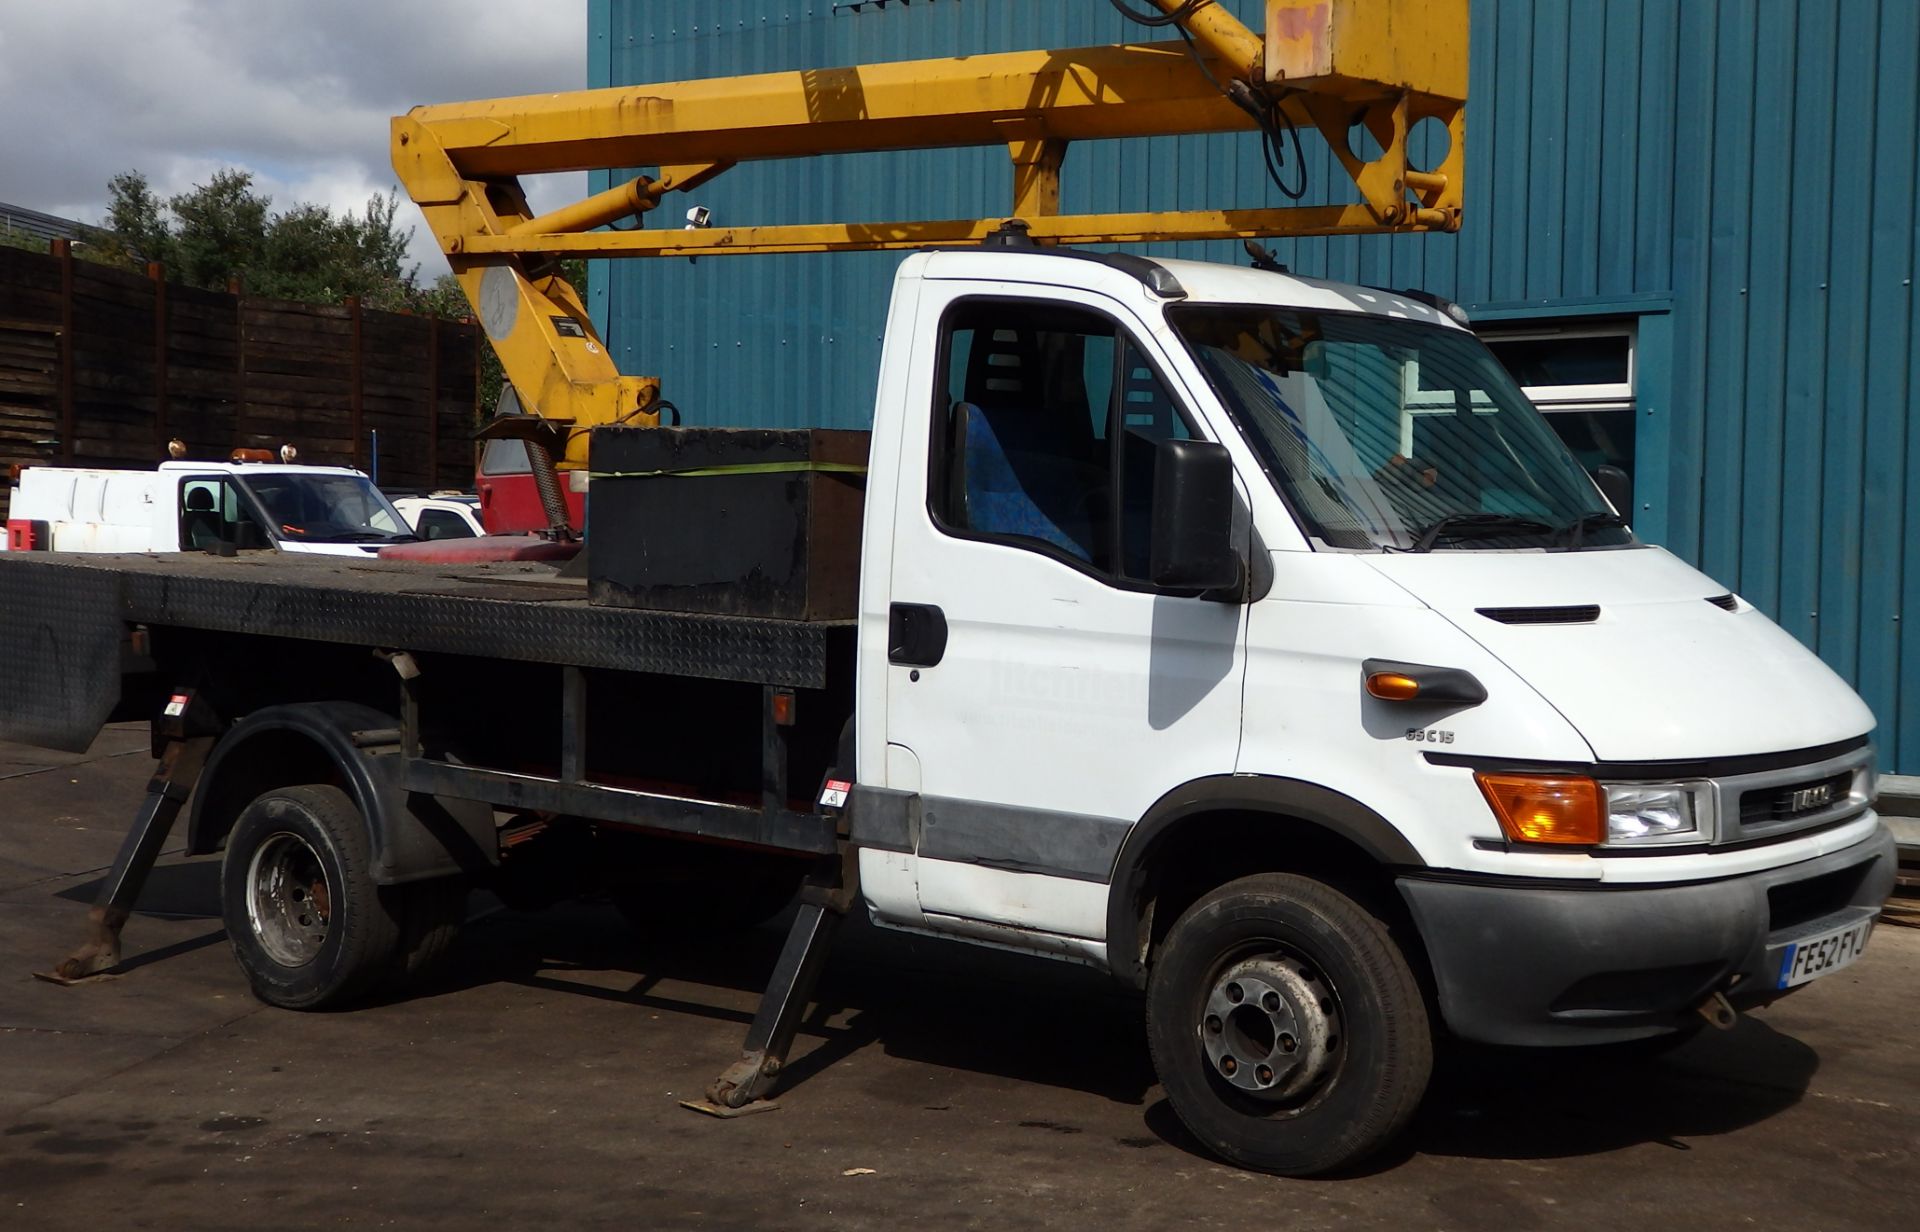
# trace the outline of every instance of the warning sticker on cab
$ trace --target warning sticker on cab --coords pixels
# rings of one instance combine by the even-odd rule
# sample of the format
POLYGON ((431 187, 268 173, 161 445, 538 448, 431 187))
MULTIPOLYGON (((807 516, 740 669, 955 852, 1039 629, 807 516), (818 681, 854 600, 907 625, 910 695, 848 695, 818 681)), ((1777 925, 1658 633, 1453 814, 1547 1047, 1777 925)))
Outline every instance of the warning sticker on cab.
POLYGON ((169 717, 180 717, 184 712, 190 701, 189 695, 181 693, 171 695, 164 709, 164 716, 169 717))
POLYGON ((845 808, 852 785, 850 781, 828 779, 825 783, 819 798, 819 806, 827 808, 845 808))

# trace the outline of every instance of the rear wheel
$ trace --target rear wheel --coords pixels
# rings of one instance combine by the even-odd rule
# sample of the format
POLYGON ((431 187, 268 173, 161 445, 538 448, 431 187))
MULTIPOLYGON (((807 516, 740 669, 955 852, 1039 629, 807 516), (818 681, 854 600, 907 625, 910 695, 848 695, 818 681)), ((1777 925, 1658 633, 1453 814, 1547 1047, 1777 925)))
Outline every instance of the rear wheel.
POLYGON ((319 1009, 346 1003, 382 985, 418 979, 446 952, 464 915, 465 885, 458 877, 382 887, 374 882, 366 822, 344 792, 327 784, 278 788, 257 798, 242 811, 228 839, 222 870, 223 915, 234 953, 256 996, 266 1003, 290 1009, 319 1009))
POLYGON ((1349 898, 1318 882, 1290 874, 1265 874, 1239 879, 1204 896, 1178 920, 1154 962, 1148 986, 1148 1033, 1155 1066, 1177 1115, 1204 1145, 1231 1163, 1285 1175, 1310 1176, 1355 1164, 1383 1148, 1412 1119, 1432 1070, 1432 1037, 1423 996, 1406 960, 1384 926, 1349 898))
POLYGON ((285 787, 259 796, 241 813, 228 840, 222 871, 224 920, 237 959, 258 998, 270 1004, 292 1009, 314 1009, 348 1000, 369 990, 384 972, 398 944, 398 924, 377 899, 365 823, 344 792, 328 785, 285 787))

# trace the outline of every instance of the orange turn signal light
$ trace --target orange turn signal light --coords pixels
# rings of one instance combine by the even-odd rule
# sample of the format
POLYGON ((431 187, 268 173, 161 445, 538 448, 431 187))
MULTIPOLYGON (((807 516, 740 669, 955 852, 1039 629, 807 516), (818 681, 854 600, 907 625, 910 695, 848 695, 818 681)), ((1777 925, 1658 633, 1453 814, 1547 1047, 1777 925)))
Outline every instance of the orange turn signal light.
POLYGON ((1392 701, 1410 701, 1418 697, 1420 690, 1419 682, 1411 676, 1396 672, 1380 671, 1366 676, 1365 687, 1368 694, 1378 699, 1392 701))
POLYGON ((1476 773, 1475 779, 1510 841, 1567 845, 1597 845, 1603 840, 1604 824, 1600 787, 1592 778, 1476 773))

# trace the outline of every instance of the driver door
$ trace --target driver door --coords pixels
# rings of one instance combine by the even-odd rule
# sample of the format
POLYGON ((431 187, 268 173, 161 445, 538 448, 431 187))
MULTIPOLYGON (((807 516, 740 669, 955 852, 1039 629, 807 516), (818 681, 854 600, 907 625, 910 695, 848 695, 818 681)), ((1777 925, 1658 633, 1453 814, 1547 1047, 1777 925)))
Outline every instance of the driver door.
POLYGON ((922 295, 944 288, 932 404, 911 420, 903 445, 891 582, 894 617, 944 626, 944 645, 892 653, 887 671, 887 741, 912 753, 888 762, 916 767, 922 809, 916 850, 919 905, 930 923, 990 935, 997 926, 1095 941, 1105 937, 1106 883, 1126 831, 1169 789, 1196 777, 1233 772, 1239 742, 1246 607, 1157 591, 1145 577, 1157 441, 1199 435, 1180 395, 1124 310, 1000 287, 931 281, 922 295))

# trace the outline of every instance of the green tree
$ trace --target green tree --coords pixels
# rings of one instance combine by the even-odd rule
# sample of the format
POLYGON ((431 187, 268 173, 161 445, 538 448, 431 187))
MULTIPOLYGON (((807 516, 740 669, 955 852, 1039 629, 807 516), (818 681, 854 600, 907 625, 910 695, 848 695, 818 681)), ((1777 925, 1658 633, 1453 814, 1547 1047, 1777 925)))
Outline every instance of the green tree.
POLYGON ((243 274, 248 292, 271 298, 330 303, 349 293, 340 290, 343 241, 338 220, 323 206, 303 203, 274 216, 261 236, 260 251, 243 274))
POLYGON ((456 319, 474 316, 473 309, 457 279, 451 272, 441 274, 432 284, 418 291, 418 310, 430 313, 439 317, 456 319))
POLYGON ((423 295, 416 283, 414 270, 406 265, 407 250, 412 236, 412 228, 403 229, 396 223, 401 208, 396 192, 371 196, 359 215, 346 219, 359 290, 354 291, 372 306, 390 310, 423 308, 423 295))
POLYGON ((182 281, 205 288, 221 288, 233 277, 247 278, 261 271, 261 258, 266 245, 270 199, 253 191, 251 173, 227 167, 216 172, 208 181, 171 198, 167 206, 176 223, 171 229, 174 259, 168 264, 182 281))
POLYGON ((164 215, 165 206, 154 193, 146 176, 137 169, 115 175, 109 182, 108 206, 103 228, 86 228, 83 237, 102 259, 117 258, 114 263, 138 266, 150 261, 171 262, 174 256, 174 238, 164 215))
POLYGON ((397 227, 398 199, 391 195, 375 195, 359 214, 347 213, 336 216, 320 205, 302 204, 270 218, 262 252, 249 287, 262 295, 327 303, 355 295, 371 308, 420 311, 425 300, 404 260, 410 233, 397 227))
MULTIPOLYGON (((238 277, 252 294, 311 302, 334 302, 356 295, 371 308, 436 312, 441 306, 417 286, 415 269, 405 260, 412 232, 399 224, 401 204, 395 193, 375 194, 361 210, 336 214, 323 205, 302 202, 275 213, 271 198, 256 191, 250 172, 229 167, 163 202, 142 173, 130 170, 111 179, 105 226, 88 230, 79 255, 137 269, 153 259, 165 263, 170 278, 203 288, 222 289, 238 277)), ((466 316, 463 303, 446 302, 450 315, 466 316)))

